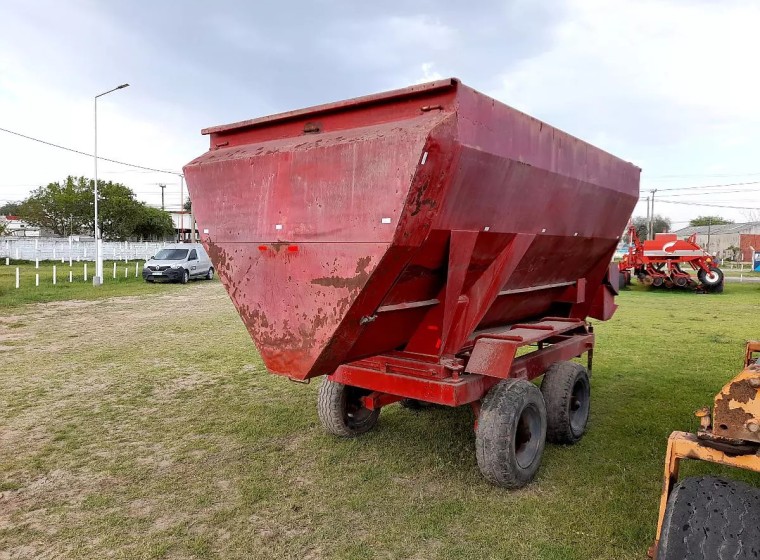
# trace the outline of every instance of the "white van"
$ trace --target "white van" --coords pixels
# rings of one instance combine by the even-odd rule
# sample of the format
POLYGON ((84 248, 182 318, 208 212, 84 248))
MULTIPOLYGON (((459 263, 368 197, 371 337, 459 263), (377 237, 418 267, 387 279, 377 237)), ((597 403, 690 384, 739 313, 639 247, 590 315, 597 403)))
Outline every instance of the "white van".
POLYGON ((214 269, 210 260, 202 245, 195 243, 183 243, 169 246, 162 249, 147 261, 144 266, 142 275, 146 282, 165 281, 178 281, 185 284, 191 279, 203 278, 209 280, 213 279, 214 269))

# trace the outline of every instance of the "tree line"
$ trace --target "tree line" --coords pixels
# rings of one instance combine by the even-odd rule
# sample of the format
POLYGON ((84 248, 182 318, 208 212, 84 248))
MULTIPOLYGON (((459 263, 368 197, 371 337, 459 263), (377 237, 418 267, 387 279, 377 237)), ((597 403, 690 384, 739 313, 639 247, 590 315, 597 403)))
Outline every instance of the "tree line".
MULTIPOLYGON (((24 201, 9 203, 0 208, 0 214, 17 215, 29 224, 50 230, 56 235, 63 236, 94 233, 94 181, 88 178, 68 176, 65 180, 36 188, 24 201)), ((137 199, 135 193, 128 187, 120 183, 98 180, 98 216, 102 239, 121 241, 131 239, 162 239, 173 236, 175 232, 173 222, 168 212, 148 206, 137 199)))
MULTIPOLYGON (((689 221, 689 226, 715 226, 735 223, 731 220, 717 216, 709 216, 699 216, 689 221)), ((654 234, 670 232, 672 223, 670 218, 655 214, 652 219, 654 234)), ((633 217, 633 224, 640 239, 646 239, 649 222, 649 218, 642 216, 633 217)))

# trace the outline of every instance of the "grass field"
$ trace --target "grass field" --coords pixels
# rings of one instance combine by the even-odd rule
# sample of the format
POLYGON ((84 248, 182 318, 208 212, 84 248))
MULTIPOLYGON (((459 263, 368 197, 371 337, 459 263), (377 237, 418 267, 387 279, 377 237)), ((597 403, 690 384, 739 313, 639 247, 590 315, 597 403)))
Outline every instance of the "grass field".
POLYGON ((29 303, 79 299, 83 300, 98 299, 123 295, 150 294, 162 291, 176 289, 167 284, 155 285, 147 285, 140 276, 144 261, 138 261, 138 276, 135 278, 135 262, 116 261, 117 271, 115 280, 113 274, 114 261, 104 261, 104 283, 96 289, 92 285, 92 276, 95 268, 93 262, 87 263, 87 281, 84 280, 84 262, 73 262, 70 268, 68 261, 62 262, 43 261, 39 263, 39 268, 35 268, 35 262, 10 260, 10 265, 5 265, 5 258, 0 265, 0 309, 6 309, 29 303), (19 289, 15 287, 15 270, 19 268, 19 289), (53 285, 53 266, 56 266, 57 283, 53 285), (35 285, 37 273, 39 277, 39 286, 35 285), (70 270, 72 274, 72 282, 68 282, 70 270))
MULTIPOLYGON (((240 320, 218 282, 182 286, 149 286, 153 295, 27 305, 7 310, 0 322, 0 558, 229 558, 600 559, 643 560, 653 539, 666 439, 673 429, 694 429, 693 410, 707 403, 722 384, 740 369, 745 338, 760 337, 760 285, 730 284, 722 296, 632 289, 619 296, 620 310, 611 322, 598 324, 590 429, 586 437, 574 447, 548 446, 536 483, 513 493, 492 487, 482 480, 475 462, 471 412, 467 409, 410 411, 395 405, 383 410, 377 430, 349 442, 324 435, 315 410, 317 383, 305 386, 267 375, 240 320)), ((685 475, 715 469, 686 463, 685 475)), ((738 472, 736 477, 760 483, 756 477, 738 472)))

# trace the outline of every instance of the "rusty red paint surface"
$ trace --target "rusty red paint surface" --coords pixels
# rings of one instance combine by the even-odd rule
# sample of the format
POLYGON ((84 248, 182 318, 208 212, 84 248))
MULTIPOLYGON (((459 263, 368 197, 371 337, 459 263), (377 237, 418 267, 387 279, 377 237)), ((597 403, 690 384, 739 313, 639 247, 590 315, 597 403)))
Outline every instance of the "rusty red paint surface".
POLYGON ((410 350, 440 358, 455 355, 474 332, 548 315, 583 319, 594 311, 609 316, 615 307, 606 284, 607 266, 638 196, 640 169, 450 79, 436 83, 205 130, 210 134, 211 149, 184 168, 203 241, 222 280, 270 371, 298 379, 333 373, 341 364, 395 350, 410 350))

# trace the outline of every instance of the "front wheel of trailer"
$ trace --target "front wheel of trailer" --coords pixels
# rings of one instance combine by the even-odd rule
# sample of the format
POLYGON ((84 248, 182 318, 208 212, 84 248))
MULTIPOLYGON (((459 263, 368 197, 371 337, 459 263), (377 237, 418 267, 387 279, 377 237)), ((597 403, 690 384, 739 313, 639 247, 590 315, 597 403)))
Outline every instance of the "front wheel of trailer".
POLYGON ((370 431, 377 423, 380 411, 370 409, 364 406, 361 397, 368 395, 370 391, 338 383, 325 378, 321 383, 318 393, 318 415, 323 426, 328 433, 340 437, 354 437, 370 431))

